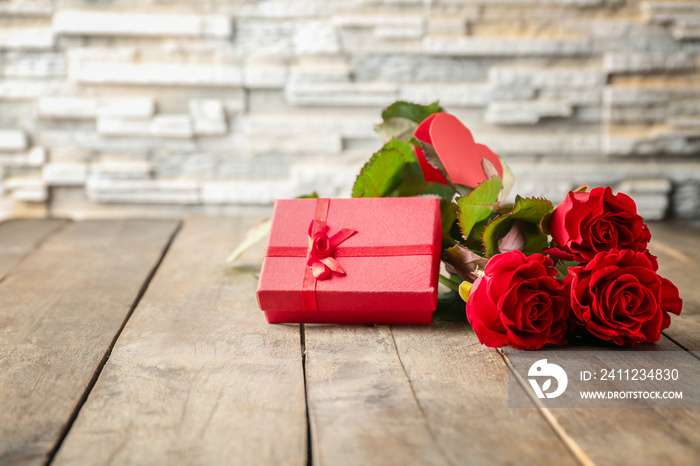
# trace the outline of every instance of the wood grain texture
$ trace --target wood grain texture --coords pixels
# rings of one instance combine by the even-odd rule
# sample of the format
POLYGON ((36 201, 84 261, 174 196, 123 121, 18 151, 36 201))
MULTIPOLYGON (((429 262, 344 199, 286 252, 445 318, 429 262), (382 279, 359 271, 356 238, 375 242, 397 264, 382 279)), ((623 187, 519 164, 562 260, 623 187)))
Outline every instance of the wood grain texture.
POLYGON ((256 305, 255 296, 259 258, 231 271, 224 261, 254 222, 237 218, 195 218, 186 221, 144 296, 121 335, 100 377, 55 459, 55 465, 109 464, 190 465, 242 464, 306 465, 306 419, 299 325, 269 325, 256 305))
POLYGON ((571 464, 575 462, 563 445, 535 409, 508 409, 507 404, 507 370, 501 357, 494 351, 480 346, 468 325, 447 325, 423 327, 306 326, 305 336, 307 360, 306 369, 309 412, 312 428, 313 462, 320 465, 413 464, 453 465, 460 464, 491 464, 516 461, 520 464, 571 464))
POLYGON ((0 464, 42 464, 55 446, 134 303, 144 282, 158 262, 177 224, 171 221, 96 221, 70 224, 47 240, 40 248, 16 266, 0 285, 0 421, 0 464))
POLYGON ((532 408, 517 409, 508 407, 508 369, 498 352, 479 343, 473 331, 467 324, 445 323, 426 327, 391 327, 399 354, 420 406, 439 445, 452 464, 506 464, 515 462, 519 464, 556 465, 576 464, 576 460, 532 404, 532 408))
MULTIPOLYGON (((547 410, 559 426, 595 465, 657 465, 662 464, 695 465, 700 457, 700 410, 681 408, 558 408, 547 410)), ((614 351, 616 360, 621 369, 639 367, 639 357, 625 356, 640 351, 674 351, 680 353, 677 357, 684 358, 684 366, 695 367, 695 375, 700 369, 700 362, 667 338, 662 338, 658 343, 638 345, 632 348, 622 348, 614 346, 577 346, 548 349, 562 351, 614 351)), ((587 390, 612 390, 646 389, 638 386, 604 382, 598 380, 585 383, 587 390)), ((511 348, 503 348, 506 359, 519 351, 511 348)), ((567 373, 575 373, 583 368, 566 366, 567 373)), ((523 380, 527 378, 527 371, 518 371, 523 380)), ((539 351, 545 359, 548 351, 539 351)))
POLYGON ((51 235, 68 222, 64 220, 41 220, 9 220, 0 223, 0 281, 2 281, 7 274, 17 263, 34 250, 51 235))
POLYGON ((319 326, 305 325, 307 400, 311 425, 313 463, 317 465, 403 465, 407 464, 448 465, 449 460, 436 442, 434 436, 415 399, 411 386, 401 365, 389 326, 319 326))
POLYGON ((700 229, 687 224, 663 223, 650 224, 652 239, 649 245, 650 251, 659 258, 659 274, 671 280, 679 289, 680 295, 684 302, 681 316, 672 316, 672 324, 664 333, 688 350, 696 352, 700 351, 700 287, 698 283, 700 279, 700 229))

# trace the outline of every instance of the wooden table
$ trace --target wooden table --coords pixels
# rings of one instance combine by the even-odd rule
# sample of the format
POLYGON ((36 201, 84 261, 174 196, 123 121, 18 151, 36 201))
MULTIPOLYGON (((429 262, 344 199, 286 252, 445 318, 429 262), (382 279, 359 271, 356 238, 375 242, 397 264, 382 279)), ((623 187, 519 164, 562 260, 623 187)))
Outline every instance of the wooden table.
MULTIPOLYGON (((700 464, 700 409, 577 409, 509 408, 507 403, 508 353, 481 346, 467 323, 443 322, 428 327, 269 325, 257 308, 255 290, 262 246, 248 254, 238 268, 230 269, 224 260, 256 219, 250 217, 198 218, 183 221, 123 220, 73 222, 58 220, 14 220, 0 224, 0 464, 146 464, 334 465, 587 464, 700 464)), ((700 232, 684 225, 655 224, 651 250, 660 257, 661 272, 676 282, 685 301, 685 309, 654 348, 700 351, 700 232)))

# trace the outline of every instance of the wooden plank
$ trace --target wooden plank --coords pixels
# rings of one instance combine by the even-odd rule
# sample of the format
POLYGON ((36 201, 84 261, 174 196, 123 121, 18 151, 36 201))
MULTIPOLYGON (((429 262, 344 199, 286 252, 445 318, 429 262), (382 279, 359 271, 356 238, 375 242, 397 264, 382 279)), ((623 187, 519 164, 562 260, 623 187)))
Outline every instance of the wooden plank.
POLYGON ((457 323, 445 323, 423 328, 393 327, 392 331, 400 357, 422 410, 440 446, 453 464, 550 464, 554 465, 577 464, 576 460, 535 407, 519 409, 508 407, 508 369, 498 352, 479 343, 471 327, 457 323))
POLYGON ((652 232, 652 240, 649 244, 650 251, 658 257, 660 274, 669 279, 679 288, 680 294, 684 301, 683 309, 680 316, 672 316, 672 325, 663 333, 687 349, 695 352, 700 351, 700 288, 697 283, 700 276, 700 230, 686 224, 674 224, 658 223, 649 225, 652 232))
POLYGON ((389 326, 317 326, 305 325, 307 399, 311 429, 313 464, 320 465, 414 464, 445 465, 450 462, 435 440, 415 398, 399 360, 389 326))
POLYGON ((2 281, 7 274, 17 263, 34 250, 51 235, 68 222, 64 220, 21 220, 10 220, 0 223, 0 281, 2 281))
POLYGON ((307 397, 312 433, 313 463, 321 465, 412 464, 492 464, 497 463, 570 464, 575 462, 559 439, 534 409, 508 409, 507 404, 507 370, 501 357, 494 351, 480 346, 467 324, 425 327, 305 326, 307 397))
POLYGON ((663 243, 663 246, 672 248, 681 254, 690 257, 696 262, 700 262, 700 224, 694 224, 683 222, 671 221, 669 222, 657 222, 649 224, 650 231, 652 232, 652 239, 650 243, 652 246, 656 243, 663 243))
POLYGON ((37 251, 22 261, 0 285, 0 420, 0 464, 41 464, 45 462, 64 432, 128 314, 149 274, 158 262, 177 224, 172 221, 97 221, 70 224, 47 240, 37 251))
POLYGON ((257 307, 255 296, 260 257, 234 270, 228 270, 225 258, 243 238, 242 233, 255 222, 236 218, 196 218, 186 221, 139 305, 123 331, 99 379, 55 459, 55 464, 137 464, 160 465, 183 464, 306 465, 307 429, 299 325, 269 325, 257 307))
MULTIPOLYGON (((621 465, 696 464, 700 454, 700 410, 679 408, 606 408, 602 409, 580 408, 562 408, 550 409, 542 408, 543 413, 577 445, 595 465, 621 465)), ((625 357, 626 354, 642 351, 677 351, 680 357, 687 358, 684 365, 696 368, 694 374, 700 369, 700 362, 666 338, 662 338, 658 343, 641 345, 631 348, 578 346, 561 348, 565 351, 614 351, 616 360, 622 369, 639 367, 639 357, 625 357)), ((644 391, 644 387, 617 384, 613 389, 608 382, 593 380, 586 383, 586 390, 635 389, 644 391)), ((507 359, 519 350, 504 347, 503 352, 507 359)), ((574 373, 583 368, 566 366, 567 372, 574 373)), ((523 381, 528 377, 527 370, 518 370, 523 381)), ((540 351, 543 357, 547 356, 547 351, 540 351)))

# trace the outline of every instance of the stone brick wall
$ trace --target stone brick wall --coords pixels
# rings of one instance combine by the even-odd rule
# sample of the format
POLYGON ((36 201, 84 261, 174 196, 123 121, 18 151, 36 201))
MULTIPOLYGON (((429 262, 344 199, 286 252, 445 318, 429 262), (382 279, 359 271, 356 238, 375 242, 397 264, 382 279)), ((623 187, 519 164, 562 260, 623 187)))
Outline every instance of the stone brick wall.
POLYGON ((372 131, 381 109, 398 98, 427 104, 436 99, 470 127, 478 138, 506 158, 518 178, 517 192, 558 198, 579 184, 610 185, 633 194, 648 217, 700 218, 700 2, 691 0, 198 0, 0 0, 0 216, 47 215, 80 217, 130 215, 180 215, 187 212, 225 212, 315 190, 326 196, 347 195, 358 168, 381 143, 372 131))

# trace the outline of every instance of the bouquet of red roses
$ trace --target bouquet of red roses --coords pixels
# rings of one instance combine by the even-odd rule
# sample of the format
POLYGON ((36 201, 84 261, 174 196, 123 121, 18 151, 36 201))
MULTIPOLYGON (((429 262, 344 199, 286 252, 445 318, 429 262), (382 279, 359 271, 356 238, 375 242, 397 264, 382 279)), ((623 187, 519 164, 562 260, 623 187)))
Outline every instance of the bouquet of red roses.
POLYGON ((442 110, 437 103, 425 106, 398 101, 383 112, 383 123, 376 128, 388 141, 363 167, 353 187, 353 197, 434 195, 441 198, 443 233, 442 257, 450 277, 441 276, 441 282, 458 293, 466 302, 466 314, 481 343, 494 347, 508 345, 522 349, 538 349, 547 344, 562 345, 577 334, 587 334, 622 345, 658 341, 662 330, 670 325, 670 314, 680 314, 682 305, 677 288, 668 280, 659 276, 656 258, 646 249, 651 235, 633 200, 623 193, 614 194, 610 187, 582 188, 572 192, 555 208, 548 199, 516 197, 512 205, 504 201, 513 183, 513 176, 504 161, 487 147, 475 142, 470 132, 458 119, 442 110))

